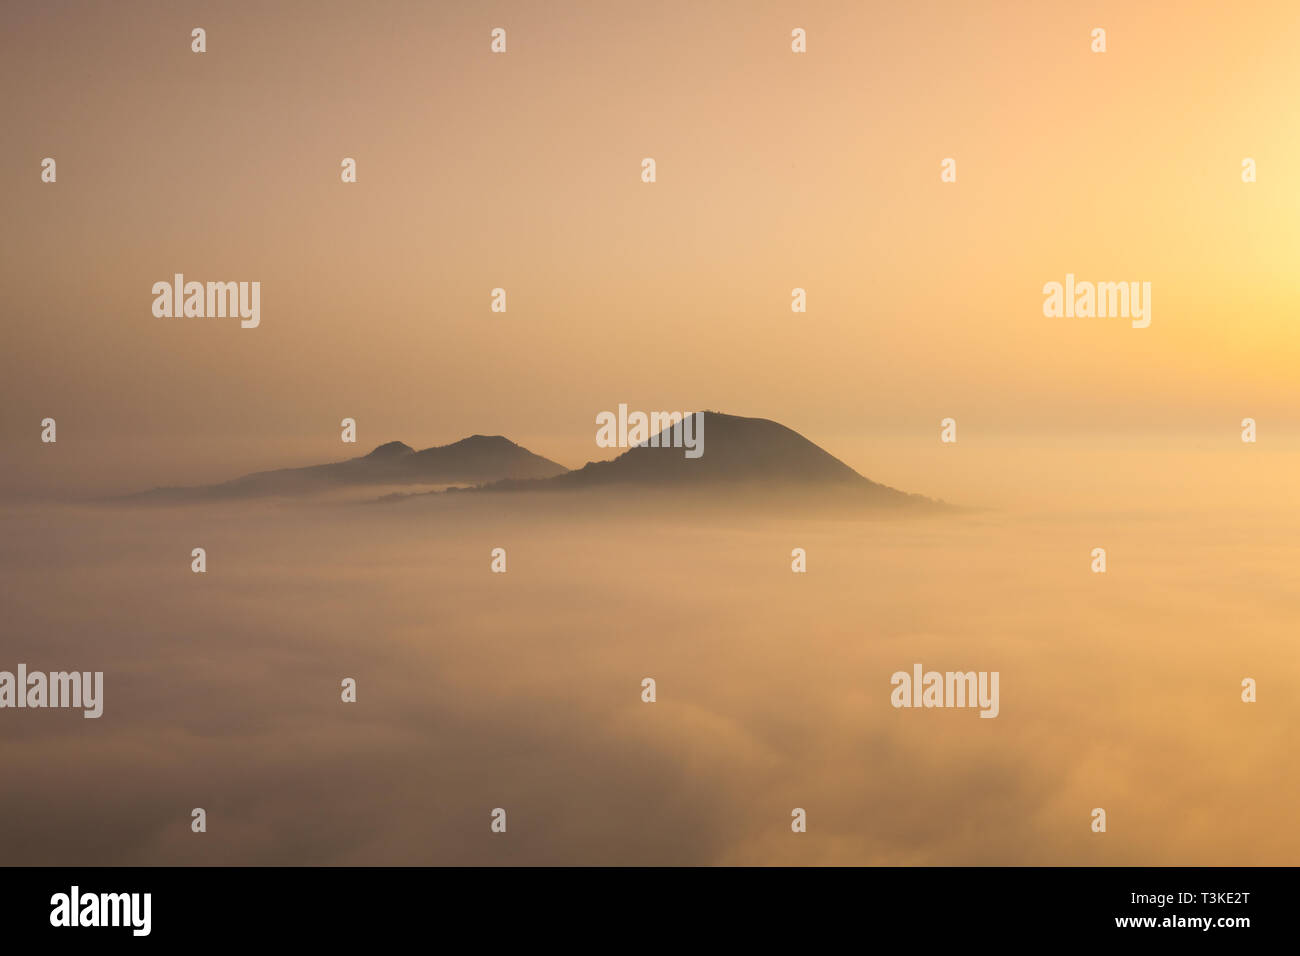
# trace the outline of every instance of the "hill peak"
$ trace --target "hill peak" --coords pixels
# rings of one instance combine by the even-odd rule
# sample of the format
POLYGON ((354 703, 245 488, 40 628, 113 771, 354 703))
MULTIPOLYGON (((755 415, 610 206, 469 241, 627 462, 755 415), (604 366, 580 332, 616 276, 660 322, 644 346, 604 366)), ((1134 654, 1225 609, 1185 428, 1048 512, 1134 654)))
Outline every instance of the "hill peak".
POLYGON ((412 447, 400 441, 391 441, 378 446, 369 453, 365 458, 381 458, 407 454, 415 451, 412 447))
POLYGON ((871 481, 794 430, 773 420, 702 411, 694 432, 699 456, 687 457, 681 441, 673 445, 674 431, 666 428, 654 438, 629 448, 612 460, 589 462, 581 469, 535 482, 502 481, 490 487, 501 490, 524 488, 577 488, 633 484, 640 485, 789 489, 836 488, 863 494, 879 502, 901 503, 914 497, 871 481))
POLYGON ((513 442, 501 435, 490 435, 474 434, 453 443, 447 447, 462 446, 469 444, 485 445, 496 445, 504 447, 519 447, 513 442))

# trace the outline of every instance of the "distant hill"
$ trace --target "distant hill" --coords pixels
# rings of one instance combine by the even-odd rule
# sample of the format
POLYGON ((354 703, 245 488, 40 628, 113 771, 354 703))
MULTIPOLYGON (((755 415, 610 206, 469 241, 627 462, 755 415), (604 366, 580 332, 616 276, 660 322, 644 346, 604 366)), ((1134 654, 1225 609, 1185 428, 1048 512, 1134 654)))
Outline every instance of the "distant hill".
POLYGON ((364 456, 321 465, 258 472, 215 485, 180 488, 158 488, 129 497, 137 499, 212 499, 283 495, 295 496, 364 485, 437 484, 483 484, 505 479, 532 480, 557 476, 568 470, 500 436, 474 435, 451 444, 417 451, 398 440, 383 444, 364 456))
POLYGON ((717 490, 723 487, 784 489, 793 491, 832 490, 860 499, 868 496, 876 503, 900 503, 929 501, 869 480, 838 459, 788 427, 767 419, 747 418, 709 411, 703 413, 703 454, 697 458, 686 458, 682 448, 637 445, 611 461, 589 462, 583 468, 536 480, 505 479, 476 490, 491 491, 583 489, 619 486, 684 487, 717 490))
MULTIPOLYGON (((183 488, 160 488, 127 497, 139 501, 196 501, 276 496, 301 496, 372 486, 378 491, 404 485, 448 486, 447 491, 492 492, 624 489, 677 495, 696 490, 703 500, 718 501, 719 493, 735 500, 788 498, 830 505, 943 505, 872 481, 798 433, 774 421, 703 411, 702 456, 688 459, 682 447, 639 445, 608 461, 594 461, 573 472, 500 436, 475 435, 451 444, 417 451, 398 440, 381 445, 364 456, 327 464, 259 472, 214 485, 183 488)), ((409 498, 410 493, 396 492, 382 498, 409 498)))

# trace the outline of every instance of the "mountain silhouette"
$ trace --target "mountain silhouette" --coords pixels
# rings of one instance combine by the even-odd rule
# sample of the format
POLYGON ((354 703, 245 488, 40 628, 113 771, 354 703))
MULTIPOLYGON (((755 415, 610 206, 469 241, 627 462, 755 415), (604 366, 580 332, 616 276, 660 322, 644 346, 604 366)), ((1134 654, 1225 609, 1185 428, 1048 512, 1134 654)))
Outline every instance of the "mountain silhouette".
POLYGON ((567 469, 500 436, 474 435, 451 444, 417 451, 399 440, 380 445, 366 455, 332 463, 254 473, 215 485, 180 488, 159 488, 129 497, 168 499, 205 499, 307 494, 365 485, 440 484, 483 484, 505 479, 540 479, 563 474, 567 469))
POLYGON ((796 492, 823 491, 845 492, 849 497, 893 504, 930 502, 919 495, 908 494, 870 480, 790 428, 771 420, 735 416, 707 410, 703 414, 702 455, 688 459, 682 447, 670 447, 671 430, 661 431, 657 442, 637 445, 612 460, 588 462, 583 468, 536 480, 505 479, 474 490, 491 491, 585 489, 623 486, 717 490, 722 488, 753 489, 783 489, 796 492))
MULTIPOLYGON (((417 451, 399 440, 382 444, 363 456, 326 464, 253 473, 215 485, 180 488, 159 488, 126 497, 146 501, 183 501, 307 495, 344 489, 409 485, 444 485, 449 493, 621 489, 679 494, 693 490, 716 502, 719 493, 734 498, 794 496, 805 500, 813 497, 827 504, 905 505, 948 505, 873 482, 790 428, 770 420, 703 411, 699 457, 689 458, 684 447, 671 447, 674 429, 666 429, 652 440, 631 448, 609 461, 591 461, 573 472, 500 436, 473 435, 458 442, 417 451)), ((423 490, 385 494, 383 500, 442 492, 423 490)))

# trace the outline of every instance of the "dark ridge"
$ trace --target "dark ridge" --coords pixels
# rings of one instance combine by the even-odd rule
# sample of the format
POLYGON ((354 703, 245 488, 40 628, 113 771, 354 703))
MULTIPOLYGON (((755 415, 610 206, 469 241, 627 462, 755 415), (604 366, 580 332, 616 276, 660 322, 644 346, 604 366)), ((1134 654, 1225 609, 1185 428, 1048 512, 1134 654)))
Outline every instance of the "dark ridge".
POLYGON ((573 472, 500 436, 472 435, 453 443, 417 451, 398 440, 380 445, 364 456, 328 464, 255 473, 215 485, 192 488, 161 488, 129 498, 155 500, 199 500, 278 495, 290 496, 364 485, 416 485, 473 486, 449 491, 489 492, 621 489, 658 490, 676 493, 692 490, 717 499, 719 494, 740 498, 784 497, 840 504, 949 506, 872 481, 806 438, 778 422, 708 411, 699 413, 703 428, 692 436, 703 450, 697 458, 686 457, 686 428, 668 428, 609 461, 592 461, 573 472))
POLYGON ((675 438, 680 445, 684 438, 668 428, 658 433, 657 438, 632 448, 610 461, 589 462, 582 468, 546 478, 530 480, 506 479, 471 490, 492 491, 541 491, 591 489, 618 487, 698 489, 712 491, 728 488, 746 492, 757 491, 833 494, 846 500, 867 501, 873 504, 941 504, 919 495, 909 494, 872 481, 793 430, 772 420, 735 416, 713 411, 703 412, 702 453, 698 458, 687 458, 683 447, 671 447, 675 438))
POLYGON ((371 459, 382 457, 394 457, 414 452, 413 448, 400 441, 391 441, 377 447, 365 457, 371 459))
POLYGON ((160 488, 126 497, 151 500, 205 500, 273 495, 296 496, 356 486, 388 484, 484 484, 506 479, 527 480, 551 477, 567 471, 563 466, 537 455, 503 437, 475 435, 450 444, 417 451, 399 440, 383 443, 364 456, 326 464, 253 473, 215 485, 180 488, 160 488))

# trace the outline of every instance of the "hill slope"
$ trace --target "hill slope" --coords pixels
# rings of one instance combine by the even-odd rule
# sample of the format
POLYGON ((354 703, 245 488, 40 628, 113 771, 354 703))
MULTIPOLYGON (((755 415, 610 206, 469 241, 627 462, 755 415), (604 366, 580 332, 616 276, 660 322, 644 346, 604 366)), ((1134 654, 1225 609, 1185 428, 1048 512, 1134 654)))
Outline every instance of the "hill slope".
POLYGON ((451 444, 417 451, 398 440, 379 446, 366 455, 334 463, 253 473, 215 485, 180 488, 160 488, 130 497, 137 498, 196 499, 252 497, 268 495, 299 495, 357 486, 403 484, 481 484, 506 479, 542 479, 560 475, 568 470, 500 436, 474 435, 451 444))
POLYGON ((884 504, 929 501, 871 481, 790 428, 770 420, 735 416, 711 411, 703 413, 702 454, 697 458, 686 458, 683 448, 635 446, 611 461, 588 462, 583 468, 536 481, 503 480, 486 486, 484 491, 583 489, 616 486, 693 487, 708 491, 733 486, 801 491, 824 490, 841 491, 855 497, 871 497, 884 504))

